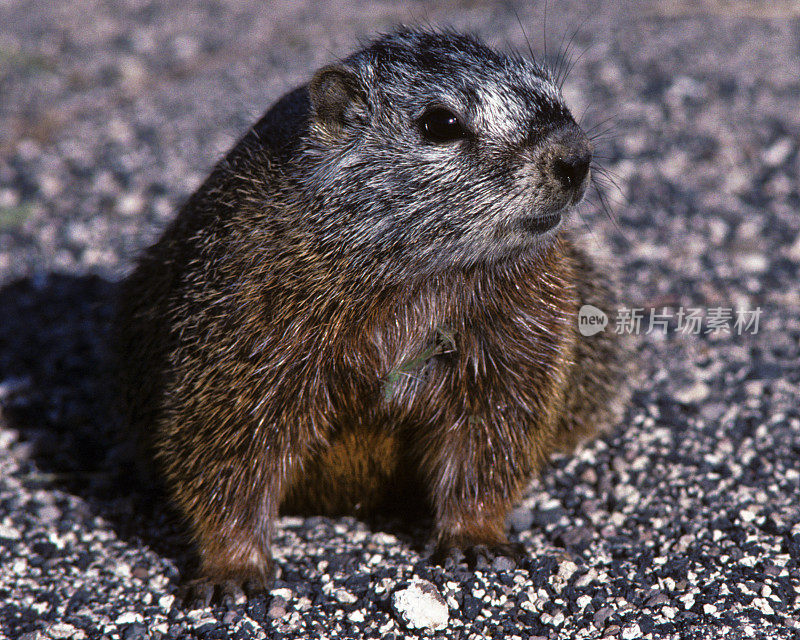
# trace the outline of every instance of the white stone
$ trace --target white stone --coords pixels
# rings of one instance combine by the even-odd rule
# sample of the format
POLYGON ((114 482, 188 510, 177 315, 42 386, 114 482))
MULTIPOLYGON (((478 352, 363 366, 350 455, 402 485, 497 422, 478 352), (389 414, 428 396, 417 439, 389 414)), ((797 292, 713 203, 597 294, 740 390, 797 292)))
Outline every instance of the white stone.
POLYGON ((764 614, 767 615, 773 615, 774 611, 767 601, 763 598, 754 598, 752 604, 764 614))
POLYGON ((608 519, 615 527, 622 527, 625 523, 626 518, 624 514, 616 511, 610 515, 608 519))
POLYGON ((345 604, 351 604, 355 603, 358 599, 355 595, 346 590, 342 588, 334 590, 334 596, 338 602, 345 604))
POLYGON ((751 273, 761 273, 767 270, 769 263, 765 255, 758 253, 747 253, 738 257, 737 262, 743 269, 751 273))
POLYGON ((521 602, 520 604, 520 608, 530 611, 537 611, 537 603, 538 601, 535 594, 533 595, 528 594, 528 599, 521 602))
POLYGON ((131 216, 139 214, 143 209, 146 203, 140 194, 129 193, 120 197, 117 203, 117 211, 121 214, 127 216, 131 216))
POLYGON ((205 615, 205 617, 201 617, 195 620, 193 624, 194 629, 200 629, 205 626, 211 624, 216 624, 216 619, 212 616, 205 615))
POLYGON ((352 611, 348 616, 348 620, 355 623, 361 623, 365 621, 365 617, 364 612, 360 610, 352 611))
POLYGON ((393 535, 386 533, 382 532, 378 532, 371 536, 372 541, 379 545, 388 546, 396 546, 399 542, 397 537, 393 535))
POLYGON ((640 628, 638 624, 634 623, 633 625, 627 626, 622 630, 621 634, 622 640, 634 640, 641 637, 642 633, 640 628))
POLYGON ((280 597, 288 603, 293 599, 294 594, 291 589, 285 588, 277 588, 279 589, 274 589, 270 591, 270 595, 280 597))
POLYGON ((120 625, 124 625, 136 623, 142 623, 143 619, 142 615, 134 612, 126 612, 121 615, 115 620, 115 624, 120 625))
POLYGON ((559 566, 557 574, 559 578, 565 582, 567 582, 571 577, 578 569, 578 565, 573 562, 568 560, 564 560, 559 566))
MULTIPOLYGON (((0 450, 8 450, 18 439, 18 435, 16 431, 8 430, 0 431, 0 450)), ((2 383, 0 383, 0 397, 4 396, 3 395, 2 390, 2 383)))
POLYGON ((693 385, 685 387, 676 391, 675 396, 678 401, 684 404, 689 404, 701 401, 708 397, 710 390, 709 386, 703 382, 698 380, 693 385))
POLYGON ((63 623, 57 623, 50 626, 47 630, 48 635, 52 638, 57 639, 76 638, 79 630, 71 624, 63 623))
POLYGON ((590 568, 585 575, 581 576, 575 583, 577 587, 583 587, 588 585, 597 580, 599 574, 594 568, 590 568))
POLYGON ((385 624, 379 627, 379 631, 381 635, 388 634, 392 630, 396 628, 396 623, 393 619, 389 619, 385 624))
POLYGON ((788 137, 784 137, 777 141, 764 151, 763 156, 763 161, 767 166, 774 167, 781 165, 786 161, 792 152, 793 148, 793 144, 792 139, 788 137))
POLYGON ((430 582, 417 578, 412 581, 408 588, 395 592, 392 597, 392 604, 395 611, 410 629, 423 629, 440 630, 446 628, 449 618, 449 613, 447 604, 435 586, 430 582))
POLYGON ((10 526, 4 524, 0 524, 0 538, 12 540, 17 540, 21 538, 21 533, 16 529, 10 526))

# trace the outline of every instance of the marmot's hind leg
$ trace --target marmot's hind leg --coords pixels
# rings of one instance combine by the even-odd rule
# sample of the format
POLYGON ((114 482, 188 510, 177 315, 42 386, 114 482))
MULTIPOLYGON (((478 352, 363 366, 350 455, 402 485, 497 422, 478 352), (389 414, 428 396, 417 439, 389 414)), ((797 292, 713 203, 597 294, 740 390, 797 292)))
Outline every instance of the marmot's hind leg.
POLYGON ((627 367, 628 359, 625 355, 629 348, 622 336, 615 334, 615 324, 618 305, 612 292, 613 288, 606 284, 608 275, 599 271, 581 249, 569 244, 570 257, 574 263, 575 278, 579 299, 578 306, 591 305, 603 311, 609 319, 605 329, 591 336, 581 335, 575 318, 576 340, 574 350, 574 363, 571 369, 565 397, 565 410, 556 435, 556 448, 563 451, 571 451, 577 444, 613 426, 620 418, 630 392, 627 367))

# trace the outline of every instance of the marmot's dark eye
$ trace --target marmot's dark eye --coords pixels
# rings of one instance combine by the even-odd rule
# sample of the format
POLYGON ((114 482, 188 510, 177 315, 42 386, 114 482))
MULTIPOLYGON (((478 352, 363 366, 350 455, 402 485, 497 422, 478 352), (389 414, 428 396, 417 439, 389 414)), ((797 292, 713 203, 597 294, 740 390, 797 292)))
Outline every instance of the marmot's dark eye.
POLYGON ((427 110, 416 122, 422 136, 428 141, 439 144, 451 142, 465 137, 467 133, 456 115, 444 107, 435 107, 427 110))

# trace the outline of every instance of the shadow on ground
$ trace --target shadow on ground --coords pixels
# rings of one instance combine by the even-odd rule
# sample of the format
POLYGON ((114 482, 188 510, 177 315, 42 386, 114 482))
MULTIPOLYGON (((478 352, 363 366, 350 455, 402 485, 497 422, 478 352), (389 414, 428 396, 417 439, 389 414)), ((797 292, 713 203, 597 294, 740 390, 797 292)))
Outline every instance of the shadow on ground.
POLYGON ((173 559, 182 571, 187 567, 185 535, 174 513, 169 510, 161 488, 139 476, 129 449, 124 445, 113 409, 114 386, 109 354, 109 336, 117 285, 97 276, 78 277, 60 274, 50 274, 19 280, 0 289, 0 416, 4 425, 19 432, 19 442, 12 450, 27 468, 20 480, 47 488, 55 488, 83 498, 93 514, 107 520, 120 538, 145 544, 164 557, 173 559))

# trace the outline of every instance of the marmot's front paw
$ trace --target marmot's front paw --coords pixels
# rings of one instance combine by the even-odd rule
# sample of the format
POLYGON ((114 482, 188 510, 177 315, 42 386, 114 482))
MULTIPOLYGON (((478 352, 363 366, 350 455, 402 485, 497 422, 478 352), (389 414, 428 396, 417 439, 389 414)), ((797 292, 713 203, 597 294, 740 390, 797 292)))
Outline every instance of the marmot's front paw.
POLYGON ((518 568, 527 560, 529 556, 523 544, 507 542, 488 546, 483 544, 472 545, 462 548, 450 546, 439 545, 431 557, 431 562, 449 569, 464 563, 472 570, 485 570, 493 567, 499 570, 518 568))
POLYGON ((176 593, 177 601, 182 608, 189 610, 204 608, 214 604, 218 604, 229 608, 244 604, 248 599, 265 593, 272 581, 271 577, 264 581, 250 578, 241 580, 230 579, 217 581, 207 578, 201 578, 189 581, 181 586, 176 593))

